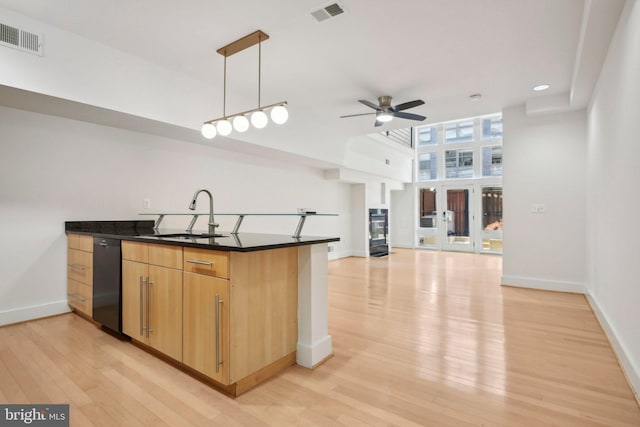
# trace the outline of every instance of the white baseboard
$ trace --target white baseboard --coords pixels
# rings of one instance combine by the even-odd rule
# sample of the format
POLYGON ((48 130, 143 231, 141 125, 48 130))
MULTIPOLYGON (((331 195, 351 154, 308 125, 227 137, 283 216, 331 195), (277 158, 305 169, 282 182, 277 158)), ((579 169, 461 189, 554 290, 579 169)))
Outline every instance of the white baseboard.
POLYGON ((297 347, 297 352, 296 356, 297 360, 297 364, 308 368, 312 368, 332 354, 332 337, 328 335, 310 346, 298 342, 297 347))
POLYGON ((400 248, 411 249, 415 249, 415 246, 413 245, 408 244, 396 243, 397 244, 393 244, 392 248, 400 248))
POLYGON ((584 283, 560 281, 554 281, 534 278, 504 275, 501 278, 501 284, 504 285, 534 289, 564 292, 586 294, 586 288, 584 283))
POLYGON ((27 321, 49 316, 71 312, 66 300, 34 306, 24 307, 0 312, 0 326, 27 321))
POLYGON ((328 255, 328 259, 329 261, 338 259, 342 258, 346 258, 352 256, 352 253, 349 251, 337 251, 339 252, 333 251, 335 252, 329 252, 328 255))
POLYGON ((634 366, 633 360, 628 357, 624 346, 619 340, 617 335, 614 329, 609 322, 607 317, 590 294, 587 293, 585 296, 599 322, 606 334, 608 339, 611 344, 626 377, 635 396, 636 400, 640 403, 640 367, 634 366))
POLYGON ((364 251, 352 250, 350 256, 357 257, 366 257, 368 256, 368 252, 366 251, 364 251))

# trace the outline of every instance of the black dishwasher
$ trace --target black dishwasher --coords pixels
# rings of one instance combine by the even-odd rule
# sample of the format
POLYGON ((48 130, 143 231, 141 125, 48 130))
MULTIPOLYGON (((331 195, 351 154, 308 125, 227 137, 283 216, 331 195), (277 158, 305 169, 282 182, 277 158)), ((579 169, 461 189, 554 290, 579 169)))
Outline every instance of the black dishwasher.
POLYGON ((118 239, 114 239, 94 237, 93 266, 93 319, 105 327, 120 334, 122 331, 121 308, 121 241, 118 239))

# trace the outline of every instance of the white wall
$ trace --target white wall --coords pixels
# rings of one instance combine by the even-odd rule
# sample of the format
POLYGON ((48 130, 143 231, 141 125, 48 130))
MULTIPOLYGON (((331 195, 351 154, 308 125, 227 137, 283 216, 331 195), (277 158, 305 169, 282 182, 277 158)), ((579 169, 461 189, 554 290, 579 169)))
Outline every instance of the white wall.
POLYGON ((368 211, 366 207, 366 184, 363 183, 359 184, 351 184, 351 202, 350 206, 351 212, 351 221, 352 251, 353 255, 363 257, 368 256, 368 223, 369 219, 368 215, 368 211))
MULTIPOLYGON (((297 207, 313 208, 319 212, 338 213, 339 217, 307 218, 303 235, 338 236, 343 240, 334 244, 333 258, 351 254, 351 185, 325 180, 322 171, 216 149, 211 147, 66 119, 0 107, 0 234, 3 240, 0 262, 0 324, 66 311, 66 239, 64 233, 64 220, 136 219, 143 210, 142 199, 151 198, 151 212, 186 212, 192 193, 199 188, 208 188, 214 193, 216 212, 295 212, 297 207)), ((244 220, 242 231, 293 234, 298 217, 276 218, 252 217, 244 220)), ((234 221, 231 217, 215 217, 224 230, 231 230, 234 221)), ((187 227, 189 217, 166 222, 177 227, 187 227)), ((207 203, 202 199, 198 211, 206 211, 207 203)), ((201 219, 196 227, 204 230, 206 217, 201 219)))
POLYGON ((198 129, 201 125, 201 112, 210 110, 212 94, 205 89, 211 86, 104 45, 10 11, 0 8, 0 17, 4 23, 22 27, 33 32, 44 34, 44 53, 42 57, 3 47, 0 50, 0 63, 5 64, 0 69, 0 84, 58 97, 169 123, 198 129))
POLYGON ((503 275, 502 280, 504 284, 562 291, 584 292, 586 277, 586 212, 586 114, 584 110, 573 112, 526 117, 524 106, 503 110, 504 126, 503 153, 504 230, 503 275), (544 204, 544 214, 535 214, 530 211, 533 204, 544 204))
POLYGON ((377 133, 355 137, 350 139, 346 147, 344 164, 348 168, 366 172, 370 174, 387 177, 398 182, 408 183, 412 182, 413 165, 414 153, 412 148, 405 147, 394 141, 377 133))
POLYGON ((640 157, 640 79, 640 1, 627 1, 598 81, 589 112, 588 145, 588 267, 588 286, 592 304, 617 352, 630 381, 634 386, 637 394, 640 389, 640 247, 638 243, 638 219, 640 212, 640 198, 638 190, 640 171, 638 164, 640 157))
POLYGON ((400 191, 393 191, 391 194, 391 209, 393 213, 390 219, 390 226, 391 244, 396 247, 415 248, 416 228, 417 227, 416 218, 417 209, 416 204, 416 190, 412 184, 406 184, 404 189, 400 191))

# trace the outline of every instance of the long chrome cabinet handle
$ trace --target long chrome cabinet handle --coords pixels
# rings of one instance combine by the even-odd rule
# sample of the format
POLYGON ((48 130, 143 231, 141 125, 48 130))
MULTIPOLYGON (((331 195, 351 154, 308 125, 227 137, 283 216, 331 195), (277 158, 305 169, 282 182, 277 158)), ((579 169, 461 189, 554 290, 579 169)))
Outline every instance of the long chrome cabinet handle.
POLYGON ((82 271, 86 270, 86 267, 82 265, 69 263, 68 266, 73 269, 82 271))
POLYGON ((189 259, 185 262, 197 264, 204 265, 212 266, 213 264, 213 262, 204 261, 191 259, 189 259))
POLYGON ((144 327, 143 322, 144 322, 143 317, 143 277, 139 275, 139 285, 140 297, 139 302, 140 324, 140 336, 143 336, 144 327))
POLYGON ((149 338, 149 334, 151 330, 150 326, 150 322, 149 305, 150 305, 149 298, 149 286, 150 282, 149 277, 147 277, 146 282, 146 334, 147 338, 149 338))
POLYGON ((224 301, 220 299, 219 294, 215 294, 215 332, 216 352, 215 350, 216 356, 216 373, 220 372, 220 366, 223 362, 220 359, 220 306, 224 301))

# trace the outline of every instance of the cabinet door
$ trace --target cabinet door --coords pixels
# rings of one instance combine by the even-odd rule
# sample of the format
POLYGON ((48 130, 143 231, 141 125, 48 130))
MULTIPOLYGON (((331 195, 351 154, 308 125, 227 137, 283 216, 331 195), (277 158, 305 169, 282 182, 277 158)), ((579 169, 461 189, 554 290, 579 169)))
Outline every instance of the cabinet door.
POLYGON ((183 298, 182 271, 169 268, 149 265, 149 283, 148 287, 149 309, 148 323, 149 333, 149 345, 178 361, 182 361, 182 302, 183 298))
POLYGON ((230 308, 228 280, 185 272, 184 277, 183 332, 183 362, 192 368, 223 384, 229 384, 229 318, 230 308))
POLYGON ((122 314, 123 332, 127 335, 141 342, 146 342, 146 282, 148 275, 148 268, 147 264, 124 260, 122 262, 122 314))

